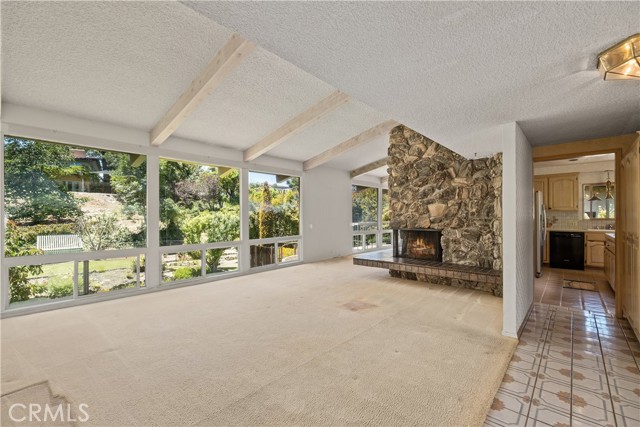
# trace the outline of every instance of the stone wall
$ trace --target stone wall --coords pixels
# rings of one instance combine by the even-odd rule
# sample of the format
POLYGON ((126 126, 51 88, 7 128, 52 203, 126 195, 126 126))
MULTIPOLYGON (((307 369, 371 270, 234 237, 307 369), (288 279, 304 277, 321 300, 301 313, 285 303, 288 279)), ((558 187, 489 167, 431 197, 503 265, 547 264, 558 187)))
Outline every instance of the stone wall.
POLYGON ((488 158, 469 160, 404 126, 398 126, 391 131, 388 159, 391 228, 430 228, 443 230, 442 238, 443 262, 502 270, 502 154, 497 154, 488 158))

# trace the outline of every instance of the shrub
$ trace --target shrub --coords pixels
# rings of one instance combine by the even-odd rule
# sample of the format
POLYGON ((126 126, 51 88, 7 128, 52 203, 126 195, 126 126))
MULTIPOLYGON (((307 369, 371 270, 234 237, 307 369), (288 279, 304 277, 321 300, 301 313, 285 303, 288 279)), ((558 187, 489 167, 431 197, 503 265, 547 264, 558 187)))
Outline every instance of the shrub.
POLYGON ((29 226, 18 226, 17 228, 23 238, 28 245, 36 246, 37 236, 42 235, 61 235, 74 234, 73 224, 69 223, 64 223, 62 224, 41 224, 29 226))
POLYGON ((32 296, 36 298, 41 297, 47 297, 49 293, 49 286, 46 284, 32 284, 29 286, 31 295, 32 296))
POLYGON ((174 275, 174 279, 177 280, 183 280, 195 277, 198 277, 200 274, 200 269, 197 268, 181 267, 175 271, 174 275))
MULTIPOLYGON (((27 265, 23 266, 10 267, 9 269, 10 302, 26 301, 30 298, 31 292, 29 284, 29 277, 41 273, 43 269, 38 265, 27 265)), ((39 252, 36 248, 29 248, 23 235, 13 221, 8 221, 6 230, 5 255, 8 257, 34 255, 39 252)))
POLYGON ((63 282, 61 283, 57 283, 49 285, 49 298, 53 299, 57 298, 61 298, 73 295, 73 282, 63 282))

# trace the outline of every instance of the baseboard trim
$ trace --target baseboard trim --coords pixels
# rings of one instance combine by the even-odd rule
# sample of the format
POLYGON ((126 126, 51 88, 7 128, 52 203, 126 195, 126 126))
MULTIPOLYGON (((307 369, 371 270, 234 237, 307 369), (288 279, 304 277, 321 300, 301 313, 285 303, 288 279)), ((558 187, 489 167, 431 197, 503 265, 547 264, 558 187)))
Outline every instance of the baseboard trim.
POLYGON ((526 324, 528 319, 533 311, 534 303, 532 302, 529 307, 526 315, 525 316, 523 321, 518 330, 517 335, 518 340, 522 334, 524 328, 526 324))

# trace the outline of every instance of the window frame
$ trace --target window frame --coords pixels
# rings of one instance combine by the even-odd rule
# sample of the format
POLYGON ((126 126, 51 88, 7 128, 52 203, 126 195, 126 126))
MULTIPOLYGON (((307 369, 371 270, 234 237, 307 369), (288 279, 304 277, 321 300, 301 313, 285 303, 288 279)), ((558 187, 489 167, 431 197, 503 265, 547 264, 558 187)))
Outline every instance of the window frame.
MULTIPOLYGON (((372 188, 377 189, 377 213, 376 230, 353 230, 355 224, 359 224, 353 222, 353 216, 351 221, 352 234, 351 238, 352 244, 352 253, 362 253, 375 251, 392 247, 393 239, 392 229, 384 227, 385 223, 382 219, 384 207, 383 204, 383 191, 388 191, 388 186, 384 183, 377 184, 369 182, 352 180, 352 195, 353 193, 353 186, 372 188), (367 236, 375 235, 376 243, 372 247, 368 248, 367 242, 367 236), (362 243, 361 247, 355 247, 354 242, 355 236, 359 236, 362 243), (384 244, 384 236, 389 235, 391 244, 384 244)), ((353 198, 352 200, 352 209, 353 207, 353 198)))
POLYGON ((0 288, 1 296, 0 313, 3 317, 44 311, 62 307, 80 305, 92 302, 119 298, 142 293, 212 282, 219 280, 266 270, 293 266, 304 262, 303 215, 304 200, 303 195, 303 171, 277 167, 259 165, 185 152, 179 152, 169 149, 124 142, 132 139, 125 135, 121 141, 3 122, 0 134, 3 142, 0 152, 0 218, 5 218, 4 141, 5 135, 66 145, 133 154, 145 155, 147 163, 146 246, 142 248, 118 249, 88 252, 40 255, 33 255, 22 257, 5 257, 6 223, 0 219, 0 288), (189 245, 160 246, 160 199, 159 164, 161 158, 170 160, 235 168, 240 172, 240 239, 229 242, 220 242, 189 245), (140 287, 138 278, 136 288, 125 288, 117 291, 78 296, 76 287, 74 298, 18 307, 9 307, 9 268, 22 265, 41 265, 74 261, 76 262, 131 257, 135 257, 139 260, 145 256, 145 287, 140 287), (249 240, 249 223, 248 176, 249 170, 269 174, 294 176, 300 179, 299 207, 300 215, 299 235, 255 240, 249 240), (207 250, 223 247, 238 247, 238 270, 174 282, 162 283, 162 254, 171 251, 183 251, 200 248, 204 256, 207 250), (251 244, 272 242, 278 244, 296 241, 298 245, 298 260, 283 262, 277 260, 274 264, 253 268, 249 268, 249 249, 251 244))

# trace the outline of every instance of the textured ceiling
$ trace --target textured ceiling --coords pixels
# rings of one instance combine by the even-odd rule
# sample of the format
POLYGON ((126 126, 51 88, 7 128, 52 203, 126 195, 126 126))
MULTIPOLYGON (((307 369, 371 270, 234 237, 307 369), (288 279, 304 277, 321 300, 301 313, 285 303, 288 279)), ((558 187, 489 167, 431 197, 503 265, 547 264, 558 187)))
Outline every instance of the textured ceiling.
MULTIPOLYGON (((261 48, 257 48, 186 120, 175 133, 178 136, 243 150, 257 142, 277 128, 332 93, 336 89, 261 48)), ((281 157, 294 159, 285 152, 281 157)))
POLYGON ((640 86, 638 82, 603 82, 595 69, 596 53, 639 30, 640 2, 246 2, 187 2, 189 6, 221 24, 240 32, 276 54, 359 99, 368 105, 464 155, 485 154, 502 150, 492 129, 508 122, 518 121, 532 144, 539 145, 628 133, 640 129, 640 86))
POLYGON ((2 2, 2 101, 60 112, 147 130, 156 123, 229 38, 232 32, 178 3, 153 2, 2 2))
MULTIPOLYGON (((640 85, 636 82, 603 82, 594 68, 596 52, 639 30, 640 3, 575 3, 359 2, 77 2, 2 2, 2 102, 41 108, 149 131, 236 30, 259 46, 178 129, 175 135, 208 143, 213 156, 216 144, 242 151, 338 88, 353 99, 268 153, 301 162, 383 121, 392 118, 469 157, 501 151, 496 131, 502 123, 518 121, 531 142, 537 145, 627 133, 640 129, 640 85)), ((388 140, 384 135, 327 163, 334 168, 350 170, 385 157, 388 140)), ((370 173, 374 176, 385 175, 383 168, 370 173)))
MULTIPOLYGON (((270 154, 302 161, 306 160, 324 151, 329 147, 345 141, 385 121, 387 118, 376 111, 353 99, 321 119, 312 126, 302 131, 291 138, 284 144, 270 151, 270 154)), ((350 162, 342 164, 341 168, 352 169, 363 165, 367 163, 366 159, 356 159, 350 162)), ((385 156, 388 143, 388 136, 385 136, 384 155, 375 154, 380 158, 385 156)), ((366 143, 365 147, 372 150, 372 143, 366 143)), ((342 159, 344 155, 337 158, 342 159)))

